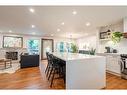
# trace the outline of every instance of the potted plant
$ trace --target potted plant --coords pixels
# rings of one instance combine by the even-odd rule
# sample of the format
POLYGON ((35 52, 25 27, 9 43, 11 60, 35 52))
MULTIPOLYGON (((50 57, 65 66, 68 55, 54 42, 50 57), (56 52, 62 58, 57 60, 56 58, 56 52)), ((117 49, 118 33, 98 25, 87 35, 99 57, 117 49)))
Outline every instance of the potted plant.
POLYGON ((96 49, 92 48, 89 50, 89 54, 91 55, 95 55, 96 49))
POLYGON ((74 44, 72 43, 71 45, 72 53, 77 53, 78 51, 78 47, 74 44))
POLYGON ((111 38, 114 43, 119 43, 123 37, 123 33, 121 32, 114 32, 111 34, 111 38))

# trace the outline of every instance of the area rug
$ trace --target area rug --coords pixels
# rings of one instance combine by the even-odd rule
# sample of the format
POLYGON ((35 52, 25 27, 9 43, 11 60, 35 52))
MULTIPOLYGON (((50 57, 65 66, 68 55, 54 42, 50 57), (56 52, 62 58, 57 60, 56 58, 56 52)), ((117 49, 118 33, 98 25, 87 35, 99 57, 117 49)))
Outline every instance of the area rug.
POLYGON ((11 74, 14 73, 19 69, 20 69, 20 64, 18 63, 13 63, 11 68, 6 69, 2 70, 0 70, 0 74, 7 73, 11 74))

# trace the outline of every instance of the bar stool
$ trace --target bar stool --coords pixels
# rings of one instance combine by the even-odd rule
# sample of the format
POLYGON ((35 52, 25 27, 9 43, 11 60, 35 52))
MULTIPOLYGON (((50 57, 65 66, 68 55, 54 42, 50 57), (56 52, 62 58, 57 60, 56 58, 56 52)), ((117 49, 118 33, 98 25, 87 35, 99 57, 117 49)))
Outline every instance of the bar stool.
POLYGON ((51 60, 49 56, 50 56, 49 52, 46 52, 47 59, 48 63, 46 68, 45 71, 47 77, 49 72, 49 71, 52 65, 51 60))
MULTIPOLYGON (((48 78, 49 81, 51 78, 51 82, 50 86, 51 88, 54 80, 55 79, 57 79, 62 78, 66 76, 65 75, 64 71, 65 72, 64 68, 65 69, 64 65, 63 65, 61 60, 58 58, 52 55, 48 57, 51 57, 52 65, 48 78), (56 73, 59 77, 55 78, 56 73)), ((64 78, 64 82, 65 80, 65 78, 64 78)))

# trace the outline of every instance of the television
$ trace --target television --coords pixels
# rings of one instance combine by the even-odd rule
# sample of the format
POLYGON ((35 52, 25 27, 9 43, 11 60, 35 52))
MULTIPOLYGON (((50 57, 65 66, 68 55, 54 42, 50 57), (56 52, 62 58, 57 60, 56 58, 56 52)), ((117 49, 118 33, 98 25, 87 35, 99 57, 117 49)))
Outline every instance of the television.
POLYGON ((3 39, 3 48, 22 48, 23 46, 23 38, 22 37, 10 36, 4 36, 3 39))

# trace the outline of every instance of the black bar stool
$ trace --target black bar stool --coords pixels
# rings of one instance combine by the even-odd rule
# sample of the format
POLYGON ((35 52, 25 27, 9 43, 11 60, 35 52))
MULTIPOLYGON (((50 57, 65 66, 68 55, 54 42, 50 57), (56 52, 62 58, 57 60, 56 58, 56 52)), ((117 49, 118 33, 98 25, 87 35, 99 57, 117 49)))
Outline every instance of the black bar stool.
POLYGON ((45 71, 47 77, 48 75, 50 70, 52 66, 51 56, 50 58, 51 54, 48 52, 46 52, 47 59, 48 63, 46 68, 45 71))
POLYGON ((56 57, 51 54, 48 55, 50 61, 49 65, 50 64, 48 71, 49 72, 47 78, 48 76, 48 80, 52 79, 51 80, 50 88, 51 86, 52 88, 52 86, 54 79, 64 78, 63 79, 65 83, 65 68, 66 70, 65 65, 64 61, 63 61, 56 57), (56 75, 60 76, 56 78, 55 75, 56 75))

